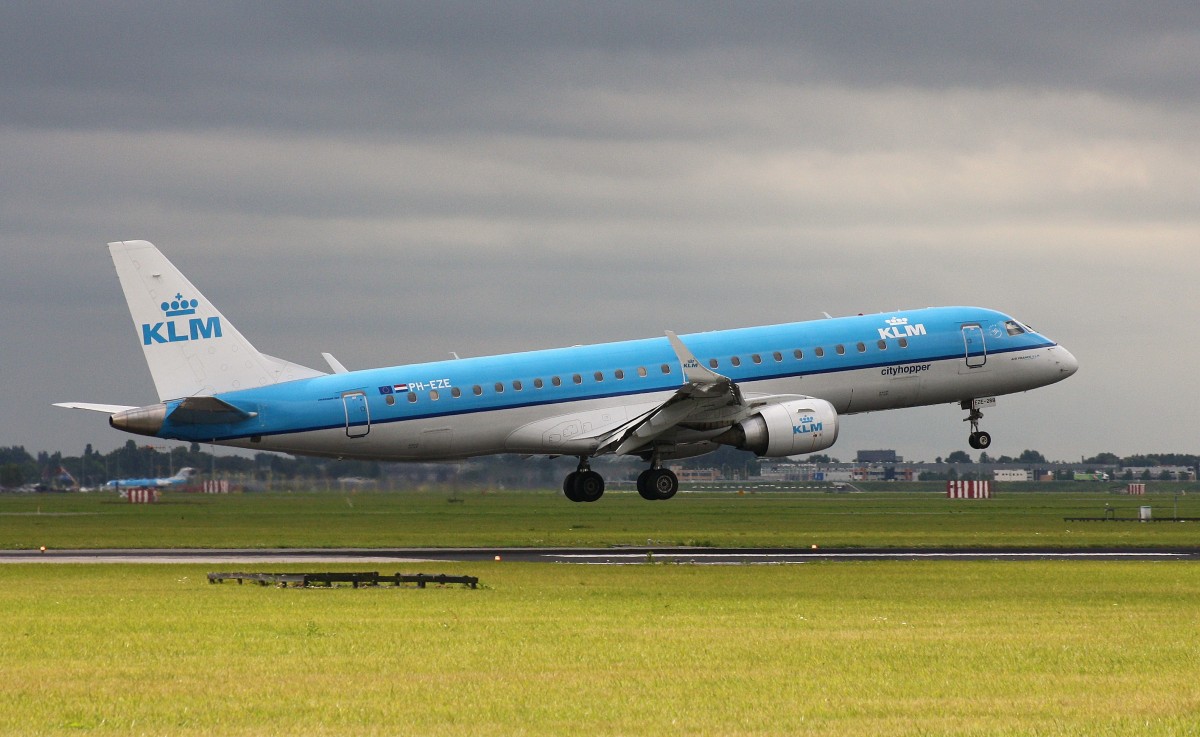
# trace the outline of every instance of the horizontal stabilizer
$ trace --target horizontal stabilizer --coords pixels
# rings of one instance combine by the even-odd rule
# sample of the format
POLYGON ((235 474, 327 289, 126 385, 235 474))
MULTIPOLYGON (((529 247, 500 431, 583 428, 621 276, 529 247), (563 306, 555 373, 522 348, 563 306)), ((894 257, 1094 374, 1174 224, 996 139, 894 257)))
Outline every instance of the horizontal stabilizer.
POLYGON ((66 402, 62 403, 54 403, 53 406, 71 409, 79 409, 105 413, 110 415, 136 408, 131 406, 75 402, 66 402))

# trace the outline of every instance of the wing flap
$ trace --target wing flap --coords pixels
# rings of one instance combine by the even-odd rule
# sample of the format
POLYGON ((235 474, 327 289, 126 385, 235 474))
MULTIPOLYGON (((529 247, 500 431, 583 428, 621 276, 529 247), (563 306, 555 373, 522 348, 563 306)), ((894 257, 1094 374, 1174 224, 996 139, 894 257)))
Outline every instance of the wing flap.
POLYGON ((718 408, 745 406, 741 391, 733 381, 702 366, 691 351, 674 332, 665 331, 683 370, 685 382, 671 397, 657 407, 608 433, 600 441, 597 454, 612 452, 618 455, 637 453, 653 445, 655 440, 693 417, 718 408))

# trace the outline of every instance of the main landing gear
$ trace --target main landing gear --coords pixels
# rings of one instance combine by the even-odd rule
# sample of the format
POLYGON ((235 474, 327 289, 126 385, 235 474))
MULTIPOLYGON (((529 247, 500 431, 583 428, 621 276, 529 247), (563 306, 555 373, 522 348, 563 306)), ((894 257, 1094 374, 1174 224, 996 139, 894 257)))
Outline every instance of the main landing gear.
POLYGON ((669 469, 652 467, 641 473, 637 480, 637 488, 640 495, 645 499, 653 501, 670 499, 678 492, 679 482, 676 474, 669 469))
MULTIPOLYGON (((567 475, 563 483, 563 491, 567 498, 574 502, 594 502, 600 499, 604 492, 604 480, 600 474, 590 469, 586 458, 581 458, 577 470, 567 475)), ((677 493, 679 486, 678 476, 669 469, 658 467, 652 467, 640 474, 637 480, 637 488, 640 495, 647 500, 668 500, 677 493)))
POLYGON ((969 416, 962 421, 969 422, 972 430, 968 440, 970 447, 981 450, 990 447, 992 440, 990 434, 984 431, 979 431, 979 422, 982 418, 983 414, 979 408, 970 400, 964 400, 960 406, 965 410, 969 410, 969 416))
POLYGON ((600 474, 590 469, 586 458, 581 458, 577 470, 567 475, 563 484, 563 490, 568 499, 574 502, 594 502, 600 499, 604 492, 604 480, 600 474))

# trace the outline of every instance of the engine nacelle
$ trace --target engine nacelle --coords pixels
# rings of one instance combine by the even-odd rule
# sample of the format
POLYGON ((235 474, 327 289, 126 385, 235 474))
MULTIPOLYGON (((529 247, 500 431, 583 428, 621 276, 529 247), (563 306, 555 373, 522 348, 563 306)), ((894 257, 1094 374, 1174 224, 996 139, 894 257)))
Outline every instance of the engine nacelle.
POLYGON ((734 426, 714 440, 767 457, 781 457, 815 452, 829 448, 836 442, 839 429, 837 412, 829 402, 815 398, 801 398, 765 405, 754 415, 734 426))

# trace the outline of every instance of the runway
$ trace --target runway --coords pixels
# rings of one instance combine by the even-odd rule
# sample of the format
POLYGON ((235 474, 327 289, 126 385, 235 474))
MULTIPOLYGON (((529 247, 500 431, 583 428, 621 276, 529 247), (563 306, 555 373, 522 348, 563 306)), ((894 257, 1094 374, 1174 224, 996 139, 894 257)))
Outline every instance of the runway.
POLYGON ((613 548, 397 548, 375 549, 352 548, 332 549, 166 549, 14 550, 0 551, 0 563, 240 564, 292 564, 369 563, 382 564, 495 561, 604 565, 626 565, 656 563, 711 565, 784 564, 861 561, 1019 561, 1023 560, 1106 561, 1200 561, 1200 548, 1086 548, 1082 549, 1042 548, 997 549, 863 548, 817 549, 642 547, 613 548))

